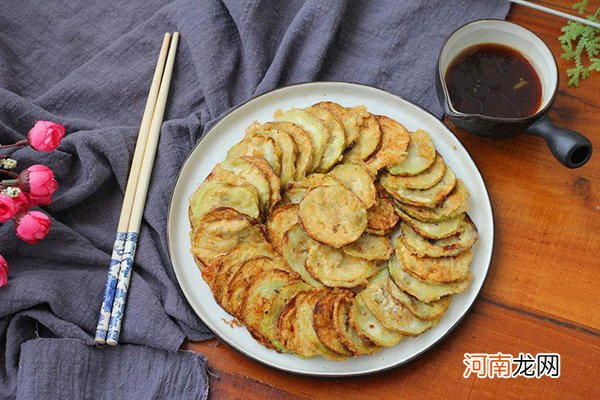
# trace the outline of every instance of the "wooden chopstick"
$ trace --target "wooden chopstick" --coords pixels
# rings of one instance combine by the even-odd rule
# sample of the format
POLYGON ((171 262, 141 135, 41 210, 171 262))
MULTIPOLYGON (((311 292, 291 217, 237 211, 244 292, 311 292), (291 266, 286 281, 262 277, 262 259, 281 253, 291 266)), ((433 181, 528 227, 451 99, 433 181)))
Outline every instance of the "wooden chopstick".
POLYGON ((173 71, 179 37, 179 33, 175 31, 171 41, 163 77, 161 82, 156 105, 152 119, 147 143, 144 154, 128 227, 124 251, 111 313, 106 343, 113 346, 117 345, 128 292, 129 285, 140 225, 143 215, 148 188, 151 176, 165 110, 173 71))
POLYGON ((139 131, 123 202, 117 229, 117 233, 113 248, 103 300, 95 335, 95 341, 99 344, 105 344, 113 302, 129 224, 135 195, 142 166, 142 161, 149 135, 152 118, 158 97, 171 37, 170 33, 166 33, 164 37, 149 92, 139 131))
POLYGON ((600 28, 600 23, 595 22, 576 16, 563 12, 547 7, 532 3, 528 1, 522 0, 507 0, 513 3, 517 4, 550 14, 581 23, 596 28, 600 28))

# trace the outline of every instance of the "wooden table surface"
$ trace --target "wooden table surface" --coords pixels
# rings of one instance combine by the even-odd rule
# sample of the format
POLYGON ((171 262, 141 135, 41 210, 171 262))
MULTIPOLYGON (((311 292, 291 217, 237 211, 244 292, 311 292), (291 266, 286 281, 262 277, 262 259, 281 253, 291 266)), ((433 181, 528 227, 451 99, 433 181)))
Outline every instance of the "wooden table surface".
MULTIPOLYGON (((412 362, 389 371, 368 376, 342 379, 321 379, 299 376, 275 370, 252 361, 218 340, 187 344, 186 348, 207 355, 212 376, 210 393, 212 398, 452 398, 491 398, 600 399, 600 205, 600 74, 596 73, 576 89, 566 85, 565 73, 568 63, 560 58, 561 49, 557 40, 564 20, 514 5, 508 19, 536 32, 551 48, 560 68, 560 90, 550 114, 555 123, 582 132, 590 138, 598 153, 582 169, 568 170, 555 161, 541 138, 525 136, 502 140, 481 139, 453 129, 472 155, 482 173, 491 197, 495 216, 496 236, 494 256, 488 277, 480 296, 460 325, 442 343, 412 362), (465 352, 504 353, 516 354, 524 353, 558 352, 561 356, 561 378, 465 379, 463 357, 465 352)), ((572 0, 542 2, 569 13, 572 0)))

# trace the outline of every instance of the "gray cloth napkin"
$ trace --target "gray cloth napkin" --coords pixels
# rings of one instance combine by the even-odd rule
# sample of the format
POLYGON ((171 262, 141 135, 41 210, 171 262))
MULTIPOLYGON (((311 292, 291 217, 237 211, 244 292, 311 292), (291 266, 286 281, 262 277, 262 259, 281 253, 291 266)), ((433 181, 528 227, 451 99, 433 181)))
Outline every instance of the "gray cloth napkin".
POLYGON ((50 235, 34 247, 16 239, 11 222, 0 226, 0 253, 10 262, 9 283, 0 292, 0 398, 204 398, 207 390, 206 367, 203 357, 177 351, 184 339, 203 340, 212 336, 183 298, 170 264, 166 242, 167 210, 176 175, 188 153, 210 126, 235 105, 273 88, 303 81, 334 80, 360 82, 386 89, 441 115, 433 87, 436 58, 444 39, 459 26, 476 18, 505 18, 509 7, 506 1, 362 1, 192 0, 68 1, 3 0, 0 4, 0 143, 18 141, 39 118, 63 123, 69 132, 57 152, 41 154, 27 147, 13 152, 21 169, 38 162, 53 168, 60 186, 52 204, 44 209, 54 220, 50 235), (117 223, 137 133, 163 33, 176 30, 182 33, 169 101, 145 212, 121 337, 125 345, 115 349, 93 347, 93 338, 117 223))

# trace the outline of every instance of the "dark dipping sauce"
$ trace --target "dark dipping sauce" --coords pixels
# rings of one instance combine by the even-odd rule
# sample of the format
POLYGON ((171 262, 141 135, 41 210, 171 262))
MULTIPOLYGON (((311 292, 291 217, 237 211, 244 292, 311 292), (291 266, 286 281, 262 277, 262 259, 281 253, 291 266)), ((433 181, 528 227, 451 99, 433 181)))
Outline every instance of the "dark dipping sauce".
POLYGON ((462 113, 504 118, 517 118, 531 116, 539 109, 542 91, 541 82, 533 66, 523 55, 513 48, 498 44, 490 44, 477 45, 467 48, 452 61, 445 75, 445 80, 450 100, 454 109, 462 113))

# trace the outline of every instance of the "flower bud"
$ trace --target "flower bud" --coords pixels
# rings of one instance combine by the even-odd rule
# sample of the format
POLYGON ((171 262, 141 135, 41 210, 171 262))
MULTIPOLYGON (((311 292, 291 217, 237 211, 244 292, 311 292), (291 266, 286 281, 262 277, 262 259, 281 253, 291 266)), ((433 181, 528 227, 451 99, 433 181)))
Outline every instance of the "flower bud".
POLYGON ((3 193, 0 193, 0 223, 4 223, 10 220, 15 215, 17 208, 13 199, 9 196, 3 193))
POLYGON ((28 193, 30 199, 37 204, 44 205, 50 204, 52 195, 58 187, 58 183, 54 178, 54 174, 51 169, 43 165, 34 165, 20 173, 17 179, 19 187, 24 191, 28 193))
POLYGON ((44 213, 37 211, 30 211, 26 214, 18 217, 16 221, 16 235, 25 242, 32 244, 36 244, 38 240, 45 238, 49 232, 51 223, 50 218, 44 213))
POLYGON ((65 129, 63 125, 49 121, 37 121, 33 128, 32 127, 28 134, 29 145, 40 152, 47 152, 55 150, 59 145, 65 134, 65 129))
POLYGON ((7 262, 1 254, 0 257, 0 287, 4 287, 7 283, 8 276, 8 264, 7 262))

